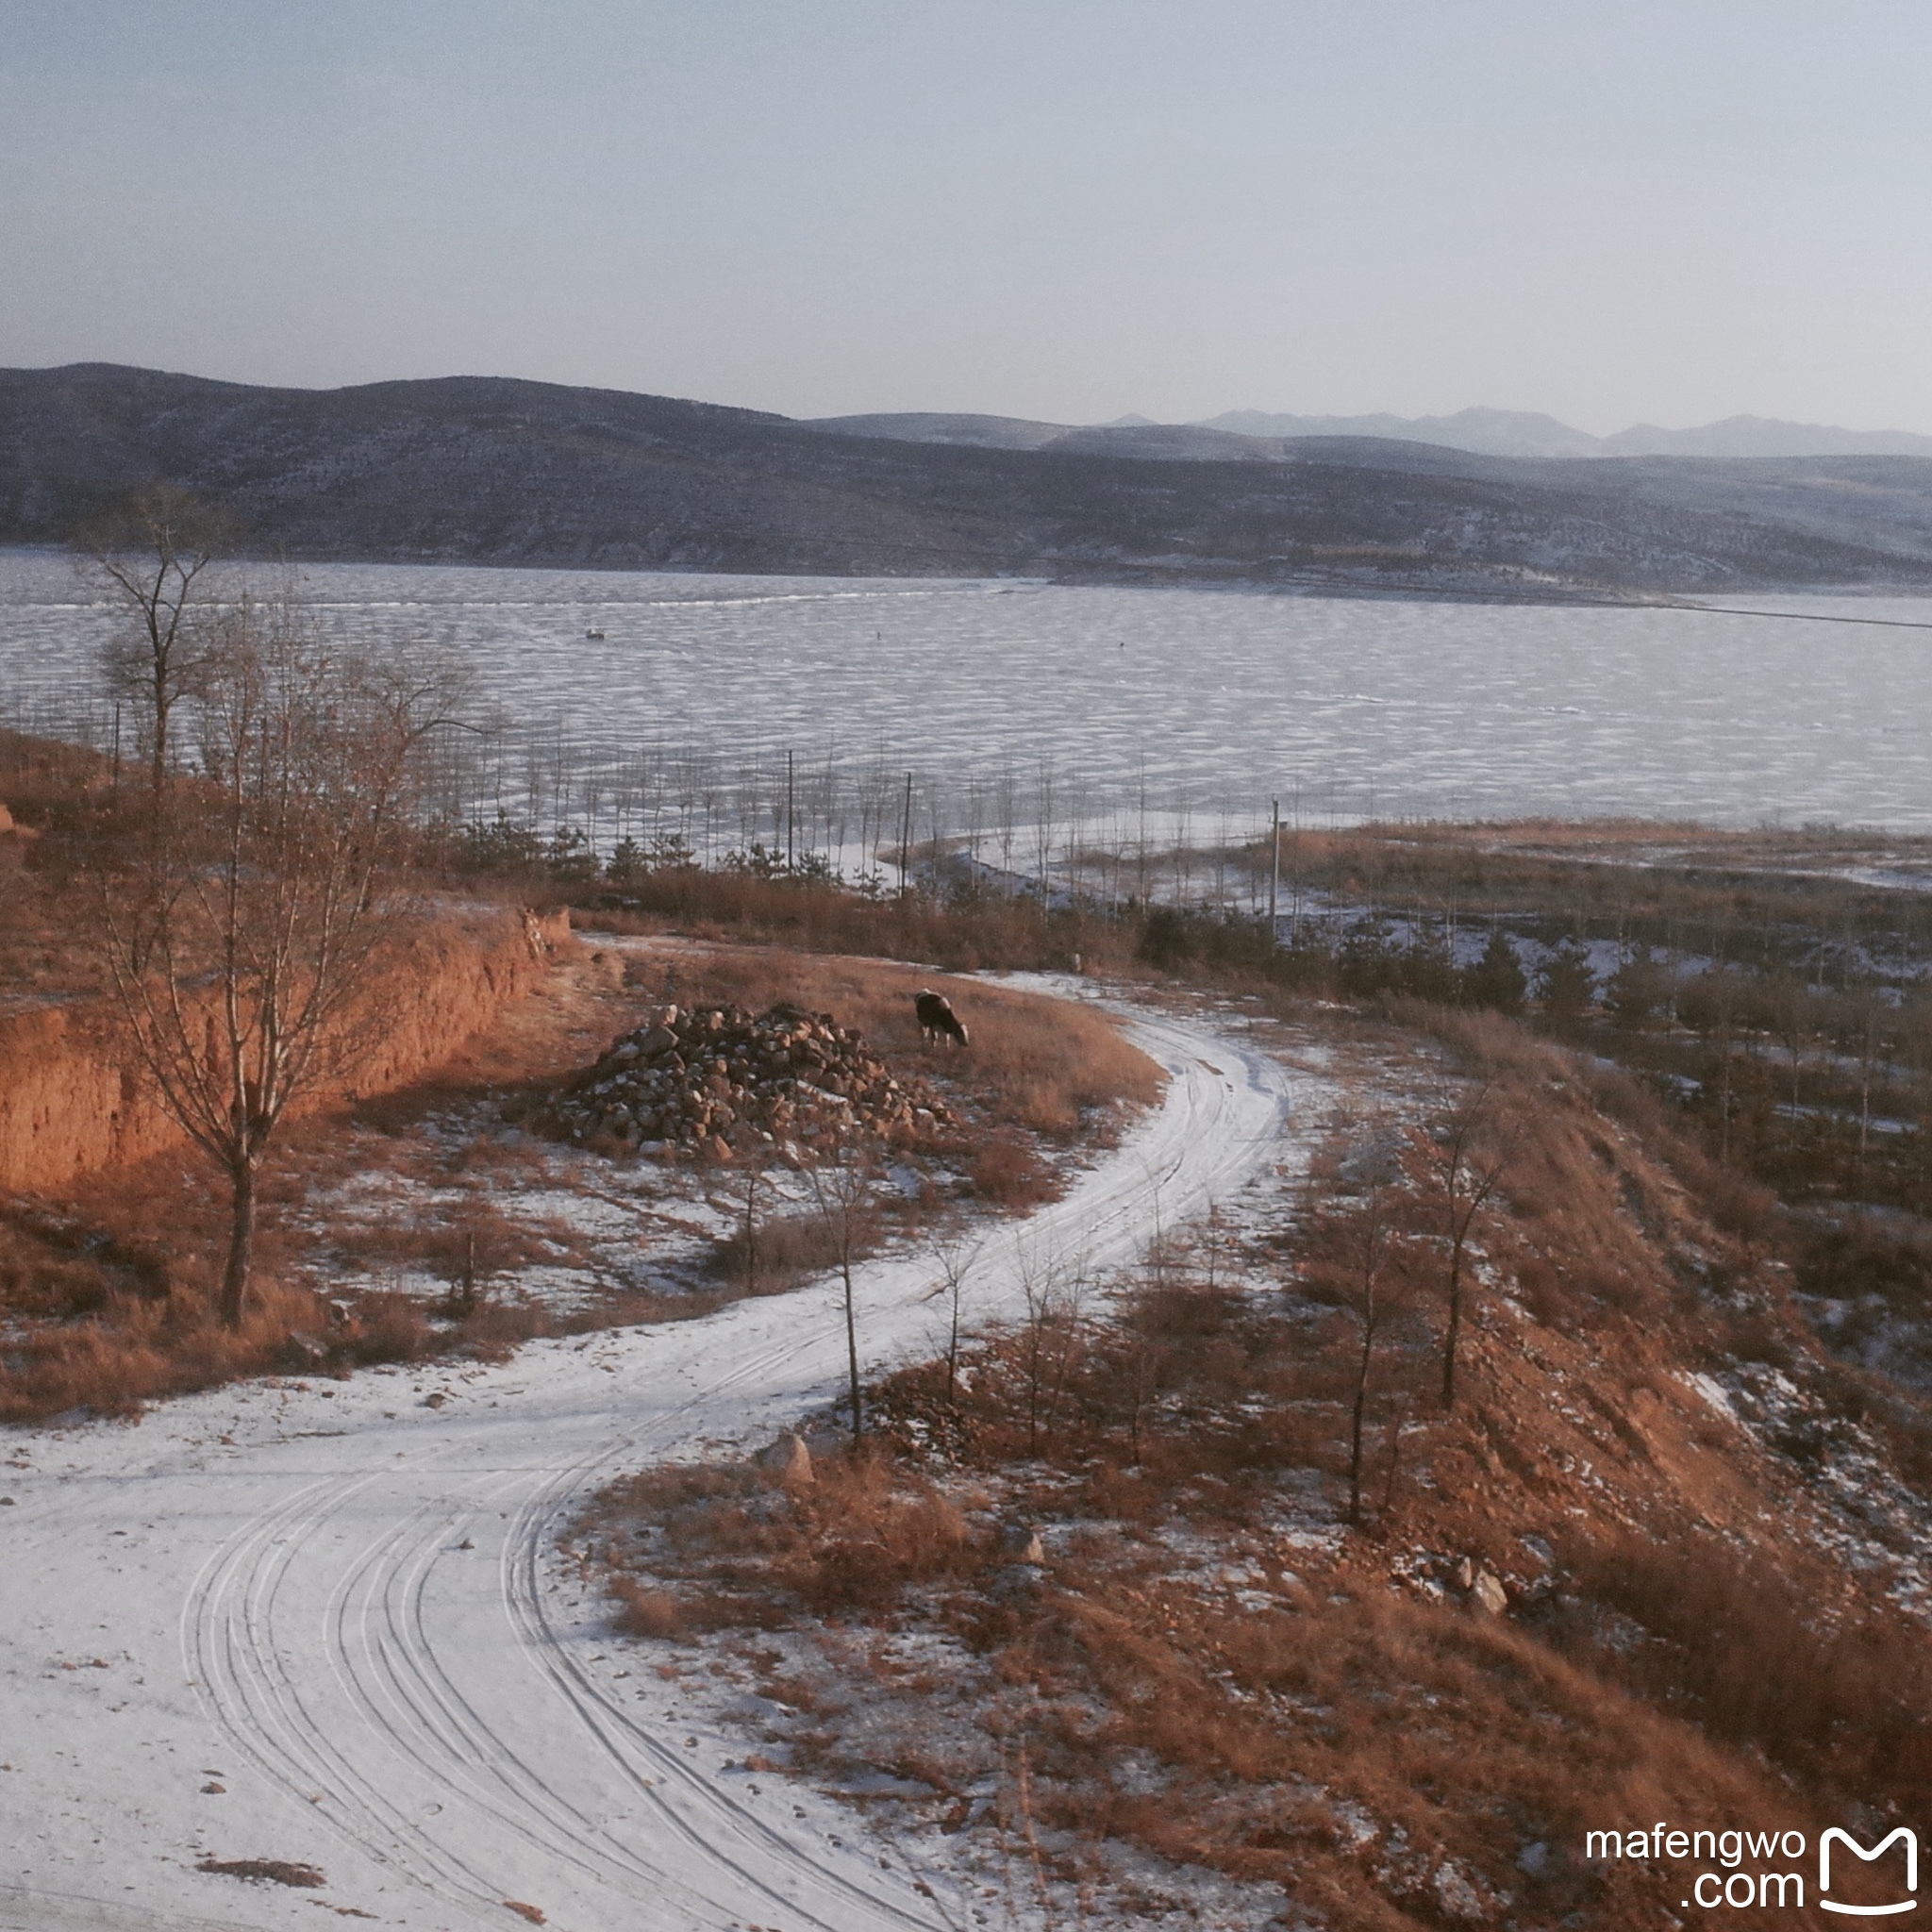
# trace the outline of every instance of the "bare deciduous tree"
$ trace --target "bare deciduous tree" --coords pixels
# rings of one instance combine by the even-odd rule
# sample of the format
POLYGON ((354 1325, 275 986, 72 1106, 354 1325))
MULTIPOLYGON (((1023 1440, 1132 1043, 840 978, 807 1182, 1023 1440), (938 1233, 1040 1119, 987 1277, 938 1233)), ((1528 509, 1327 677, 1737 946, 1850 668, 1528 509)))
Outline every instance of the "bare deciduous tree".
POLYGON ((1401 1156, 1399 1133, 1386 1124, 1374 1124, 1355 1137, 1339 1166, 1339 1187, 1320 1210, 1314 1274, 1324 1282, 1327 1297, 1353 1316, 1358 1329, 1350 1411, 1349 1498, 1348 1520, 1353 1526, 1361 1523, 1366 1428, 1378 1344, 1389 1323, 1404 1310, 1407 1288, 1400 1268, 1401 1156))
POLYGON ((1384 1275, 1391 1235, 1388 1182, 1378 1175, 1370 1180, 1365 1190, 1359 1219, 1351 1231, 1351 1305, 1359 1324, 1360 1335, 1351 1410, 1348 1520, 1353 1526, 1360 1524, 1365 1421, 1377 1338, 1388 1310, 1384 1275))
POLYGON ((1059 1407, 1086 1339, 1085 1305, 1089 1284, 1080 1266, 1063 1267, 1058 1261, 1027 1255, 1020 1260, 1019 1274, 1025 1308, 1020 1331, 1020 1363, 1025 1386, 1029 1457, 1038 1453, 1041 1441, 1051 1437, 1058 1423, 1059 1407))
POLYGON ((759 1293, 758 1262, 759 1258, 758 1225, 757 1215, 757 1194, 762 1175, 759 1164, 755 1160, 748 1160, 744 1174, 745 1191, 742 1227, 746 1293, 753 1297, 759 1293))
POLYGON ((134 493, 121 507, 80 533, 80 547, 129 613, 130 626, 111 639, 104 653, 104 673, 111 694, 137 703, 143 714, 154 793, 158 796, 166 783, 175 708, 198 689, 218 646, 210 605, 211 570, 230 537, 225 520, 190 491, 163 483, 134 493))
POLYGON ((1488 1078, 1442 1111, 1424 1142, 1441 1211, 1448 1248, 1446 1284, 1447 1315, 1442 1357, 1441 1404, 1446 1410, 1455 1407, 1457 1371, 1465 1296, 1464 1281, 1468 1244, 1475 1222, 1503 1183, 1514 1150, 1513 1137, 1496 1141, 1495 1082, 1488 1078))
POLYGON ((101 861, 98 900, 105 956, 133 1048, 170 1115, 224 1173, 230 1190, 230 1233, 218 1301, 224 1322, 240 1324, 249 1291, 258 1176, 276 1131, 293 1101, 352 1070, 362 1042, 353 1023, 376 962, 397 939, 407 902, 398 869, 419 753, 454 695, 436 675, 395 671, 332 651, 312 636, 293 606, 238 603, 225 614, 196 705, 198 771, 167 774, 146 821, 101 861))
POLYGON ((966 1282, 978 1258, 979 1249, 968 1248, 962 1236, 954 1235, 939 1242, 936 1251, 943 1279, 934 1289, 934 1297, 944 1296, 947 1314, 947 1330, 944 1347, 946 1370, 946 1402, 950 1407, 956 1400, 958 1365, 962 1341, 962 1313, 966 1282))
POLYGON ((830 1240, 840 1274, 848 1357, 849 1397, 854 1442, 861 1441, 865 1430, 858 1345, 854 1265, 865 1253, 875 1213, 870 1177, 863 1165, 855 1158, 825 1168, 814 1167, 809 1170, 814 1207, 830 1240))

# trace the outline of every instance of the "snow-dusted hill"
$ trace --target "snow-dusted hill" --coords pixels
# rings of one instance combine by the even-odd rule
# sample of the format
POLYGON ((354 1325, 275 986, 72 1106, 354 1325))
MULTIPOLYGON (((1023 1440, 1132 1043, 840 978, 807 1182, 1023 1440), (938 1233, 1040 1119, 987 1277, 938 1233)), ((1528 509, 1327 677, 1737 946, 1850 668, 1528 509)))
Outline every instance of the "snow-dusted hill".
POLYGON ((897 576, 1031 575, 1078 581, 1283 583, 1543 596, 1719 587, 1914 586, 1932 580, 1922 527, 1888 509, 1898 496, 1932 496, 1932 462, 1904 455, 1796 458, 1827 470, 1764 479, 1688 458, 1514 461, 1372 436, 1264 441, 1212 426, 1121 424, 1091 428, 930 413, 814 423, 669 398, 478 376, 386 383, 332 391, 267 389, 101 364, 0 372, 0 542, 63 542, 111 497, 158 477, 192 486, 233 516, 242 549, 274 557, 897 576), (1845 465, 1884 472, 1877 493, 1845 465))

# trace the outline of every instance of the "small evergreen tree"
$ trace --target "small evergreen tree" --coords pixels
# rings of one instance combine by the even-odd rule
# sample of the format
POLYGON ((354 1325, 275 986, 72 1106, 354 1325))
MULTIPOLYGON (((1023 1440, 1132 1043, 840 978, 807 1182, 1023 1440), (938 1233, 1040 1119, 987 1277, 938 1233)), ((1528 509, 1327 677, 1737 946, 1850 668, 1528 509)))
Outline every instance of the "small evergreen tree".
POLYGON ((1174 908, 1157 905, 1147 911, 1138 950, 1140 958, 1162 971, 1173 972, 1195 955, 1194 938, 1186 915, 1174 908))
POLYGON ((642 880, 648 870, 644 853, 634 839, 626 835, 616 843, 605 867, 605 874, 609 882, 620 889, 634 886, 642 880))
POLYGON ((1632 948, 1610 977, 1606 990, 1606 1004, 1614 1018, 1625 1025, 1640 1025, 1653 1014, 1670 1004, 1673 985, 1667 968, 1651 958, 1648 947, 1632 948))
POLYGON ((677 834, 658 833, 652 838, 648 858, 648 869, 654 872, 697 870, 698 865, 697 854, 684 838, 677 834))
POLYGON ((1527 981, 1516 951, 1507 935, 1499 927, 1492 931, 1481 958, 1461 974, 1463 997, 1466 1003, 1512 1014, 1521 1012, 1527 993, 1527 981))
POLYGON ((1448 1004, 1457 996, 1458 979, 1447 936, 1441 924, 1418 924, 1411 931, 1407 944, 1402 950, 1391 984, 1403 991, 1424 1000, 1448 1004))
POLYGON ((599 868, 597 858, 583 828, 575 825, 559 825, 545 843, 542 852, 542 866, 554 880, 565 885, 581 885, 595 880, 599 868))
POLYGON ((500 810, 493 821, 470 821, 461 827, 456 837, 456 862, 460 869, 473 872, 502 873, 537 870, 542 862, 544 846, 540 835, 500 810))
POLYGON ((1537 995, 1546 1016, 1559 1021, 1579 1019, 1596 1000, 1596 981, 1584 948, 1575 939, 1565 939, 1543 964, 1537 977, 1537 995))
POLYGON ((1338 954, 1338 969, 1343 991, 1360 998, 1383 991, 1401 982, 1401 957, 1389 922, 1378 913, 1373 913, 1356 923, 1347 932, 1338 954))

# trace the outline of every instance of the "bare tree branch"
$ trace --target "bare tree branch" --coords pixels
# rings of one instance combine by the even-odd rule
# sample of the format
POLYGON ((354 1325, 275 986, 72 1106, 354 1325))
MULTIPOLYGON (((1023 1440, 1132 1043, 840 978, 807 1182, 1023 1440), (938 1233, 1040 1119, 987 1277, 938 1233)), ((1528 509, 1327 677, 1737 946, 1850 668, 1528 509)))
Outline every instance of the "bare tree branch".
POLYGON ((375 666, 321 643, 292 603, 242 600, 222 612, 196 699, 198 770, 167 771, 143 824, 101 864, 98 897, 105 955, 126 1031, 167 1111, 229 1180, 230 1238, 220 1299, 222 1319, 238 1325, 249 1292, 257 1178, 290 1107, 353 1065, 365 1041, 358 1008, 408 908, 402 871, 418 753, 448 707, 450 692, 436 676, 375 666))
POLYGON ((230 539, 227 522, 190 491, 159 483, 134 493, 113 512, 80 533, 78 542, 93 572, 117 594, 132 619, 131 628, 109 641, 102 657, 107 684, 113 695, 137 702, 145 716, 152 790, 158 799, 170 765, 175 711, 182 700, 196 693, 208 666, 211 641, 204 619, 210 605, 211 570, 230 539))

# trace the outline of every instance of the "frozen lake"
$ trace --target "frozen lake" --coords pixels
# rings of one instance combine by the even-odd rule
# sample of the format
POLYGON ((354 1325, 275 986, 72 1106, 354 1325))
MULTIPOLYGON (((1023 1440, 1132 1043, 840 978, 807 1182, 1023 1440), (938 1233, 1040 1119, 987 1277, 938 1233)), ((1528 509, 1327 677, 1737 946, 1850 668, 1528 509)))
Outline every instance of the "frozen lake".
MULTIPOLYGON (((1043 770, 1088 811, 1137 802, 1250 822, 1276 791, 1308 820, 1361 816, 1642 815, 1736 826, 1824 821, 1932 831, 1932 632, 1665 610, 1350 600, 1236 591, 1060 587, 1026 582, 741 577, 421 566, 306 565, 295 575, 325 625, 379 647, 425 641, 459 650, 512 727, 505 754, 535 804, 544 745, 610 760, 688 746, 740 768, 796 755, 800 770, 914 770, 937 791, 1040 780, 1043 770)), ((88 709, 100 729, 93 658, 115 615, 58 554, 0 551, 0 719, 53 726, 88 709)), ((1932 601, 1787 597, 1756 601, 1782 609, 1932 623, 1932 601)))

